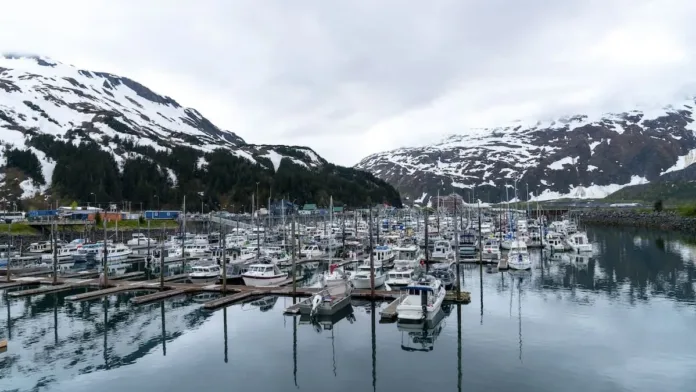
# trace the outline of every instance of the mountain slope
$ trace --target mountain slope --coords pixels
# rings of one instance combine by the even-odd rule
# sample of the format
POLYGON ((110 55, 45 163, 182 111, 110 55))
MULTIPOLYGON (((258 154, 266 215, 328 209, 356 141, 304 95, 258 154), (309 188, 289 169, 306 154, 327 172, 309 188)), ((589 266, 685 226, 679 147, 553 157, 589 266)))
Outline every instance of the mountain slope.
POLYGON ((514 191, 510 187, 506 197, 505 184, 512 186, 517 179, 517 198, 521 200, 532 199, 546 200, 563 197, 582 198, 601 198, 628 185, 640 184, 658 180, 662 174, 682 169, 694 161, 696 139, 693 109, 695 102, 691 99, 661 110, 645 112, 636 110, 626 113, 610 114, 595 118, 582 115, 564 118, 548 123, 524 124, 519 122, 509 126, 489 129, 474 129, 427 146, 400 149, 371 155, 360 161, 356 167, 370 172, 392 184, 405 196, 416 202, 424 202, 439 192, 445 194, 454 191, 486 201, 495 202, 514 198, 514 191))
POLYGON ((351 169, 344 170, 329 163, 309 148, 296 146, 253 145, 231 132, 218 128, 195 109, 183 107, 172 98, 160 95, 133 80, 107 73, 82 70, 46 58, 6 55, 0 57, 0 129, 3 144, 0 156, 4 191, 0 189, 0 198, 26 198, 51 189, 63 197, 86 201, 96 195, 99 200, 129 200, 151 205, 155 200, 173 205, 188 195, 197 204, 203 199, 215 207, 224 204, 250 205, 249 198, 258 183, 260 199, 280 195, 296 198, 300 202, 321 202, 331 194, 341 202, 363 204, 368 201, 398 203, 399 195, 392 187, 368 174, 351 169), (275 186, 284 176, 302 178, 307 184, 284 180, 284 187, 275 186), (347 191, 327 189, 327 183, 340 183, 347 191), (146 189, 151 193, 136 192, 140 188, 146 189), (81 170, 84 180, 74 173, 81 170), (215 195, 199 196, 212 191, 215 195))

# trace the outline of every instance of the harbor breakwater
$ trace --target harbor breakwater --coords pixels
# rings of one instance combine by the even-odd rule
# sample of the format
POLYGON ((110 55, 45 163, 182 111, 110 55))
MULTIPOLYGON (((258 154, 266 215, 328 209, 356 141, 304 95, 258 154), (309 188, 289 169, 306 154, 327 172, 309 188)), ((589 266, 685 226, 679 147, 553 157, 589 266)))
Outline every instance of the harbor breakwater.
POLYGON ((664 211, 660 212, 633 210, 629 209, 594 209, 579 212, 577 216, 582 223, 607 226, 619 226, 642 227, 663 230, 676 231, 693 234, 696 234, 696 217, 684 217, 673 211, 664 211))

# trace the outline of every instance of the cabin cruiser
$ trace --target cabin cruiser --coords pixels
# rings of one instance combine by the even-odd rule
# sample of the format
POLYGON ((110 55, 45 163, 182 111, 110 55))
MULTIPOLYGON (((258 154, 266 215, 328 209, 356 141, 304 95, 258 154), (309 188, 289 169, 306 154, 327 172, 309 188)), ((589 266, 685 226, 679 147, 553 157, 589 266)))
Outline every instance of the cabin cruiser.
POLYGON ((373 257, 375 264, 379 264, 387 268, 393 266, 396 255, 393 251, 391 247, 386 245, 376 246, 373 251, 373 257))
POLYGON ((36 254, 45 253, 49 253, 53 250, 53 245, 51 240, 47 241, 43 241, 32 243, 30 245, 28 251, 28 253, 36 254))
POLYGON ((157 240, 153 239, 154 238, 149 238, 142 233, 133 233, 131 239, 126 242, 126 245, 131 246, 146 246, 148 245, 152 246, 157 244, 157 240))
POLYGON ((526 270, 531 269, 532 265, 527 248, 526 243, 521 240, 515 240, 511 242, 511 246, 510 250, 508 254, 508 267, 512 269, 519 270, 526 270))
POLYGON ((483 243, 482 259, 487 260, 499 260, 501 257, 500 245, 498 240, 494 238, 488 239, 483 243))
POLYGON ((301 251, 300 252, 301 257, 312 259, 310 258, 316 258, 320 257, 324 255, 324 253, 319 246, 314 244, 309 244, 311 245, 305 245, 301 251))
MULTIPOLYGON (((62 245, 56 248, 56 255, 59 262, 71 261, 72 262, 75 255, 77 255, 79 250, 82 246, 71 244, 65 244, 67 245, 62 245)), ((41 255, 41 262, 52 262, 54 257, 53 253, 46 253, 41 255)))
POLYGON ((415 270, 413 268, 399 269, 395 268, 387 273, 387 278, 385 283, 390 287, 395 288, 405 287, 412 281, 415 270))
POLYGON ((459 258, 465 260, 470 259, 474 259, 476 256, 476 239, 474 234, 469 232, 465 232, 460 235, 459 242, 459 258))
POLYGON ((359 266, 351 281, 354 287, 358 289, 370 289, 372 276, 374 276, 374 288, 384 285, 386 279, 386 275, 384 272, 381 264, 374 262, 374 271, 370 266, 370 262, 365 262, 363 265, 359 266))
POLYGON ((435 242, 433 250, 431 254, 431 261, 451 261, 454 256, 454 252, 449 241, 439 240, 435 242))
POLYGON ((287 279, 289 273, 281 272, 277 265, 270 263, 257 263, 249 265, 248 270, 241 275, 246 286, 273 286, 287 279))
POLYGON ((407 295, 396 308, 398 321, 419 321, 431 319, 438 313, 445 298, 446 292, 440 280, 430 275, 421 275, 418 279, 414 279, 410 284, 403 289, 407 295))
MULTIPOLYGON (((248 270, 249 264, 244 261, 236 260, 226 263, 225 267, 226 277, 227 280, 242 280, 242 275, 248 270)), ((222 272, 223 272, 221 267, 220 276, 222 279, 222 272)))
POLYGON ((203 244, 195 243, 184 245, 184 252, 187 257, 201 257, 211 252, 210 247, 207 243, 203 244))
POLYGON ((554 252, 562 252, 566 250, 566 247, 559 233, 551 232, 546 235, 546 242, 544 246, 554 252))
POLYGON ((220 277, 221 272, 221 268, 216 264, 208 264, 206 265, 194 265, 191 269, 191 271, 188 276, 189 280, 193 283, 213 283, 217 282, 220 277))
POLYGON ((592 245, 589 241, 585 232, 577 231, 574 233, 569 235, 566 240, 571 249, 577 252, 592 252, 592 245))

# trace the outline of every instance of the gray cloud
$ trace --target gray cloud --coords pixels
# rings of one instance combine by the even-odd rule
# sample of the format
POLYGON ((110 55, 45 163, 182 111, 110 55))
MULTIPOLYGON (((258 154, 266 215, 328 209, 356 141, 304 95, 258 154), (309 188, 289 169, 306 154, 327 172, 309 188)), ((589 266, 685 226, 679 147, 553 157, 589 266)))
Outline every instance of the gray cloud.
POLYGON ((201 112, 217 124, 255 143, 307 144, 332 161, 351 165, 369 153, 436 139, 447 133, 465 132, 468 127, 489 126, 523 117, 546 117, 578 112, 622 110, 637 104, 667 103, 676 96, 694 92, 695 31, 690 20, 696 5, 686 0, 641 1, 571 0, 566 1, 448 0, 409 3, 397 0, 309 1, 187 1, 83 0, 49 1, 27 0, 4 5, 0 20, 0 50, 30 51, 87 69, 103 70, 128 76, 201 112))

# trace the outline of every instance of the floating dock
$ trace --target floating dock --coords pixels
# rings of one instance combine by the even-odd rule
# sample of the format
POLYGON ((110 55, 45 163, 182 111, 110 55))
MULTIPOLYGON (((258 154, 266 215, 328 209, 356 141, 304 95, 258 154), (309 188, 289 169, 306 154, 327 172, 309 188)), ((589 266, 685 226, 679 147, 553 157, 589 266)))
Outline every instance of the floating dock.
POLYGON ((217 299, 204 303, 203 306, 206 309, 211 310, 230 305, 247 298, 258 295, 263 295, 265 292, 256 290, 254 291, 250 291, 242 292, 229 296, 223 296, 217 299))
POLYGON ((504 258, 504 257, 500 259, 498 263, 498 270, 508 270, 509 268, 507 258, 504 258))
POLYGON ((387 307, 380 311, 380 315, 381 317, 380 322, 391 322, 396 319, 398 315, 396 310, 397 306, 401 303, 406 296, 406 294, 403 294, 393 301, 387 307))

